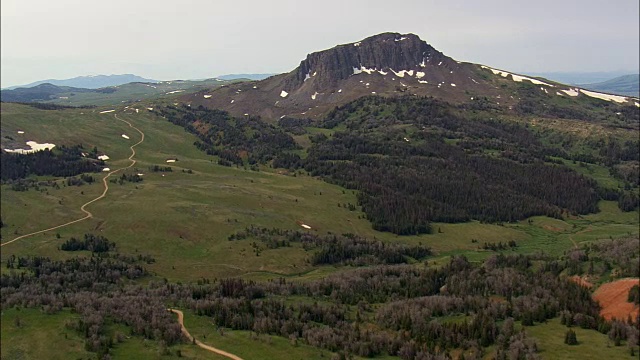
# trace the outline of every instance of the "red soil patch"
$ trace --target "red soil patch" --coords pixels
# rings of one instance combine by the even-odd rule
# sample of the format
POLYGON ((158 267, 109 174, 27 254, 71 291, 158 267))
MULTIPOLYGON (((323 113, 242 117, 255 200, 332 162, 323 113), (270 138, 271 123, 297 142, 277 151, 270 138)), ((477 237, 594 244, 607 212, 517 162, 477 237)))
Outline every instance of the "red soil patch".
POLYGON ((560 228, 549 225, 543 225, 542 227, 547 230, 555 232, 561 232, 564 231, 560 228))
POLYGON ((572 281, 584 287, 588 288, 592 288, 593 286, 593 284, 589 282, 586 278, 581 277, 577 275, 575 275, 568 278, 572 281))
POLYGON ((630 314, 634 319, 639 313, 640 308, 632 303, 627 302, 629 290, 635 285, 640 285, 640 279, 636 278, 629 278, 627 279, 623 279, 601 285, 594 293, 593 298, 601 305, 602 309, 600 313, 605 319, 610 320, 614 318, 622 320, 626 320, 630 314))

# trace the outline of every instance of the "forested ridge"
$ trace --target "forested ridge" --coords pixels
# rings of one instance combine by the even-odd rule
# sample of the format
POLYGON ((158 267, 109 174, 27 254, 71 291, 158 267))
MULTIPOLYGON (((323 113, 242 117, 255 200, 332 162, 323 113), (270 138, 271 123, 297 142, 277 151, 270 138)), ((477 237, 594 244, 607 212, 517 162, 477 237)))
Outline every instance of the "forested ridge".
MULTIPOLYGON (((265 282, 256 282, 233 278, 212 280, 202 279, 195 283, 185 284, 152 279, 143 286, 131 281, 150 276, 140 263, 144 257, 132 258, 109 251, 94 252, 93 256, 60 261, 39 257, 10 257, 0 280, 1 303, 3 308, 18 306, 39 308, 50 314, 70 307, 81 316, 65 325, 86 336, 86 349, 106 359, 112 348, 125 334, 107 331, 111 323, 126 325, 134 335, 160 341, 167 346, 184 340, 176 320, 165 308, 177 306, 209 318, 215 325, 230 329, 251 331, 255 336, 268 335, 280 336, 338 353, 344 358, 353 355, 368 357, 391 355, 406 359, 446 359, 454 349, 463 349, 465 358, 479 359, 491 353, 498 359, 539 358, 536 340, 527 337, 527 328, 559 316, 564 324, 606 333, 616 345, 638 344, 638 319, 623 319, 608 321, 599 316, 599 305, 592 300, 590 290, 568 279, 573 269, 589 267, 589 261, 607 261, 609 266, 620 270, 625 277, 630 265, 637 264, 637 254, 618 261, 612 255, 638 247, 638 238, 595 244, 588 248, 572 251, 558 259, 542 254, 526 255, 495 254, 481 263, 472 263, 462 256, 455 256, 444 266, 412 265, 378 265, 342 271, 322 279, 305 282, 293 282, 282 279, 265 282), (299 301, 286 301, 293 296, 299 301)), ((245 233, 256 235, 299 236, 287 231, 253 229, 245 233)), ((87 234, 88 241, 100 240, 87 234)))
POLYGON ((247 116, 240 118, 234 118, 225 111, 217 110, 208 110, 201 106, 196 109, 184 106, 170 106, 153 110, 159 115, 166 118, 171 122, 182 127, 199 137, 200 141, 195 143, 197 147, 211 155, 217 155, 220 159, 219 164, 227 166, 249 164, 265 163, 273 159, 275 155, 287 150, 299 149, 292 137, 279 128, 261 121, 259 117, 247 116))
MULTIPOLYGON (((501 112, 480 97, 468 104, 455 106, 439 100, 406 96, 391 98, 372 96, 362 98, 334 109, 322 120, 283 118, 275 126, 255 117, 234 118, 224 111, 182 106, 156 109, 158 114, 194 133, 201 139, 195 145, 208 153, 219 156, 219 164, 242 166, 264 164, 293 171, 303 171, 349 189, 358 190, 358 203, 375 230, 404 234, 431 233, 431 222, 465 222, 471 220, 487 222, 512 222, 536 215, 544 215, 556 218, 598 212, 597 202, 601 199, 618 200, 621 209, 628 211, 638 208, 637 181, 638 141, 611 138, 579 147, 572 145, 575 141, 560 134, 538 131, 520 123, 504 120, 501 112), (611 173, 626 184, 625 188, 603 188, 594 180, 566 167, 559 159, 574 161, 588 160, 608 166, 611 173), (304 134, 309 125, 333 130, 329 137, 322 132, 309 135, 310 144, 304 157, 292 136, 304 134)), ((631 123, 635 122, 634 113, 625 112, 631 123)), ((558 108, 548 113, 560 116, 558 108)), ((599 116, 591 121, 603 121, 599 116)))

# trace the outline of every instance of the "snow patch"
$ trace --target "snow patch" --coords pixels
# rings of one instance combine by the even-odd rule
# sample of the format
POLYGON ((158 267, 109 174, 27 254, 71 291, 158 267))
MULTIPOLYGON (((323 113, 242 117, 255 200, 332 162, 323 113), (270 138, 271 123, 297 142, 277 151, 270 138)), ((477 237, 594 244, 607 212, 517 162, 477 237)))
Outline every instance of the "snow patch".
POLYGON ((418 80, 419 83, 427 84, 428 82, 429 81, 423 80, 418 80))
POLYGON ((409 76, 413 76, 414 71, 412 70, 401 70, 397 72, 392 69, 390 69, 395 75, 401 78, 403 78, 407 73, 409 76))
POLYGON ((235 102, 235 101, 233 98, 230 103, 231 103, 231 104, 235 102))
POLYGON ((55 146, 55 144, 47 143, 40 144, 34 141, 27 141, 26 144, 31 148, 29 149, 5 149, 5 151, 10 153, 25 154, 36 153, 34 152, 42 151, 48 149, 53 149, 55 146))
POLYGON ((104 172, 106 172, 110 171, 110 168, 106 167, 105 168, 104 167, 102 171, 104 172))
POLYGON ((184 90, 176 90, 174 91, 168 92, 165 94, 172 94, 182 92, 184 92, 184 90))
POLYGON ((388 72, 385 72, 381 70, 379 70, 378 73, 382 75, 383 75, 383 76, 388 74, 388 72))
POLYGON ((174 159, 169 159, 165 161, 168 163, 174 163, 177 161, 174 159))
POLYGON ((287 92, 283 90, 282 90, 280 94, 280 95, 282 98, 286 98, 288 96, 288 92, 287 92))
POLYGON ((485 66, 481 66, 481 68, 486 69, 490 69, 493 73, 495 75, 500 75, 505 78, 511 75, 513 81, 517 82, 521 82, 525 80, 529 81, 536 85, 543 85, 551 87, 554 87, 554 85, 549 84, 536 79, 531 78, 524 76, 514 74, 504 71, 495 69, 485 66))
POLYGON ((357 42, 352 45, 356 47, 359 46, 360 46, 361 42, 357 42))
POLYGON ((404 139, 406 142, 410 142, 410 140, 408 138, 404 137, 404 139))
POLYGON ((402 41, 407 39, 407 37, 402 37, 398 39, 394 39, 395 43, 396 42, 402 41))
POLYGON ((304 224, 300 224, 300 226, 306 229, 311 229, 311 226, 304 224))
POLYGON ((319 93, 316 91, 311 97, 312 101, 313 99, 314 101, 319 93))
POLYGON ((105 155, 102 155, 98 156, 99 161, 100 160, 103 160, 104 161, 109 159, 109 156, 105 155))
POLYGON ((129 136, 128 136, 125 134, 120 135, 125 139, 130 139, 129 136))
POLYGON ((441 60, 438 64, 439 67, 442 63, 442 62, 441 60))
POLYGON ((453 83, 449 84, 453 87, 456 87, 456 84, 453 83))
POLYGON ((148 107, 147 110, 152 111, 153 111, 153 108, 152 107, 148 107))
POLYGON ((425 75, 425 73, 423 72, 418 71, 417 73, 416 71, 416 78, 418 78, 419 79, 424 77, 425 75))
POLYGON ((588 96, 600 99, 607 101, 613 101, 618 103, 622 103, 627 102, 628 99, 626 97, 615 95, 607 94, 580 89, 580 93, 581 92, 588 96))
POLYGON ((303 81, 304 82, 311 78, 310 73, 307 73, 305 76, 305 77, 303 81))
POLYGON ((115 109, 111 110, 109 110, 101 111, 100 114, 109 113, 111 112, 115 112, 115 109))
POLYGON ((20 131, 20 130, 16 132, 19 134, 23 134, 26 132, 22 131, 20 131))
POLYGON ((424 57, 422 61, 419 65, 419 66, 424 68, 425 67, 426 67, 425 59, 424 57))
POLYGON ((212 97, 212 95, 203 95, 204 98, 207 99, 212 97))

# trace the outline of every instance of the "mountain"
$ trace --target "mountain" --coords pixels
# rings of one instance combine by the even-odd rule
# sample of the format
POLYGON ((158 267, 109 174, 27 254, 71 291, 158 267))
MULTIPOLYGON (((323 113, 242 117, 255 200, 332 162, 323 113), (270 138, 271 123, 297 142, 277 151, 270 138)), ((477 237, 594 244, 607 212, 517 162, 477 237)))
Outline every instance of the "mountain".
POLYGON ((608 93, 638 97, 640 94, 640 74, 630 74, 628 75, 621 76, 602 82, 582 85, 584 88, 592 90, 606 92, 608 93))
POLYGON ((58 80, 56 79, 51 79, 38 81, 25 85, 9 87, 6 89, 26 88, 33 87, 42 84, 47 83, 58 86, 63 86, 80 88, 93 89, 112 86, 116 86, 133 82, 142 82, 155 83, 159 81, 144 78, 133 74, 122 74, 120 75, 99 75, 81 76, 69 79, 58 80))
POLYGON ((271 73, 267 73, 265 74, 231 74, 221 75, 216 77, 217 79, 226 80, 236 80, 241 79, 258 80, 262 80, 277 74, 271 73))
POLYGON ((574 98, 596 97, 604 100, 630 104, 631 99, 590 92, 585 92, 548 80, 529 77, 476 64, 459 62, 447 56, 413 34, 382 33, 354 43, 339 45, 330 49, 309 54, 294 71, 255 82, 246 82, 222 87, 216 91, 206 91, 181 97, 185 102, 226 110, 235 116, 250 115, 259 115, 267 119, 276 119, 284 116, 318 118, 334 108, 367 95, 397 96, 402 95, 430 96, 454 103, 464 103, 479 97, 485 97, 495 104, 507 108, 517 105, 522 96, 519 92, 523 87, 533 89, 537 97, 556 98, 560 96, 574 98))

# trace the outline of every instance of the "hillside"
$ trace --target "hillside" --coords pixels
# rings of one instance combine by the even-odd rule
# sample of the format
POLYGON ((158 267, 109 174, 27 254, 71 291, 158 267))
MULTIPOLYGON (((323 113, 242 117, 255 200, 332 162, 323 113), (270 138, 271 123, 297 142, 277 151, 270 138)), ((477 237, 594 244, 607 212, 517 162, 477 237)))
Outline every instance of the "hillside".
POLYGON ((172 98, 181 93, 187 92, 191 93, 205 89, 213 89, 219 86, 234 82, 217 79, 208 79, 204 80, 178 80, 153 83, 136 82, 96 89, 73 88, 48 84, 43 84, 28 88, 21 88, 0 91, 0 98, 6 102, 40 102, 52 104, 69 106, 114 105, 125 103, 131 103, 147 99, 153 99, 172 98))
POLYGON ((133 74, 122 74, 120 75, 100 75, 80 76, 68 79, 52 79, 42 80, 27 84, 9 87, 2 90, 10 90, 18 88, 31 88, 46 83, 62 87, 70 87, 92 89, 121 85, 133 82, 138 82, 155 83, 159 81, 144 78, 133 74))
POLYGON ((638 97, 640 93, 640 74, 632 74, 618 77, 606 81, 595 83, 582 85, 584 88, 596 91, 600 91, 608 93, 615 94, 638 97))

